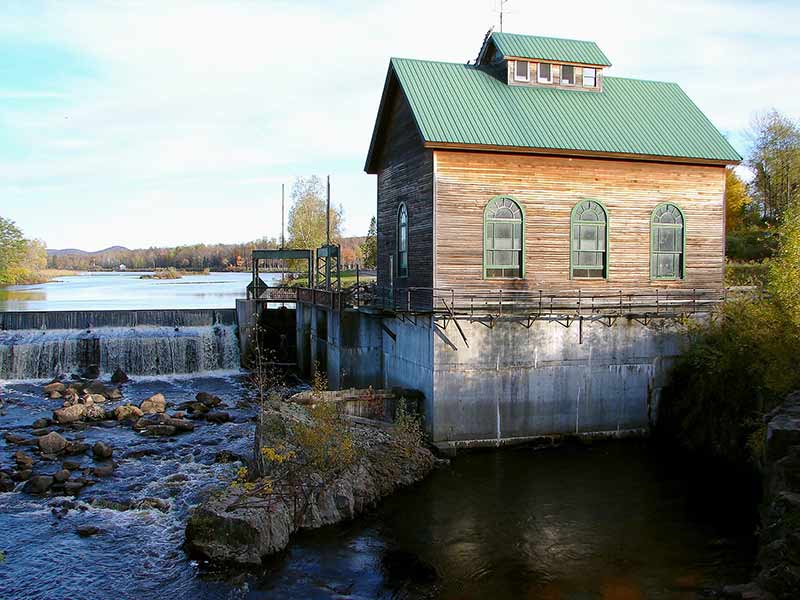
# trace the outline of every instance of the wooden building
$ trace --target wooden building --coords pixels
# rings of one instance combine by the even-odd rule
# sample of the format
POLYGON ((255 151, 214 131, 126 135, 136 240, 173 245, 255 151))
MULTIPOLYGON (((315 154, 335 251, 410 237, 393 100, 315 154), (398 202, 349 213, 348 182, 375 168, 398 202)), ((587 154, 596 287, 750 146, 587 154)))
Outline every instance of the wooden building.
POLYGON ((706 313, 720 298, 723 285, 725 168, 741 158, 677 84, 607 76, 610 61, 594 43, 491 32, 484 40, 475 65, 391 59, 365 169, 377 176, 378 290, 349 303, 337 292, 309 290, 298 296, 296 320, 299 364, 323 365, 331 387, 404 387, 423 392, 426 428, 433 442, 444 447, 509 443, 558 434, 618 434, 646 429, 657 412, 660 393, 673 362, 688 341, 679 324, 688 316, 706 313))
POLYGON ((446 63, 393 58, 389 68, 365 168, 368 173, 377 174, 378 285, 402 296, 404 288, 432 288, 471 292, 495 290, 640 290, 644 288, 720 289, 723 285, 725 168, 742 159, 677 84, 606 76, 610 61, 595 43, 494 32, 486 36, 475 64, 446 63))

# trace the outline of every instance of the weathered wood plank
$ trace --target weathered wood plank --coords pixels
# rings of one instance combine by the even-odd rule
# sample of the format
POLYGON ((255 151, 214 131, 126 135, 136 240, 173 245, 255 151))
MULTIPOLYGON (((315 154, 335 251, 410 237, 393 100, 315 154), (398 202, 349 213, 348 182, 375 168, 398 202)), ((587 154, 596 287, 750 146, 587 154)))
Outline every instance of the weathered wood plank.
POLYGON ((435 243, 436 261, 435 286, 460 290, 600 288, 627 289, 646 287, 722 288, 724 268, 724 167, 713 166, 665 164, 627 161, 436 150, 436 230, 435 243), (525 211, 525 244, 526 278, 522 280, 494 279, 484 281, 482 270, 483 208, 491 198, 501 194, 512 195, 525 211), (609 212, 609 271, 607 280, 569 280, 570 213, 574 205, 585 197, 603 202, 609 212), (650 281, 650 217, 652 209, 662 202, 675 203, 686 215, 686 279, 677 281, 650 281))

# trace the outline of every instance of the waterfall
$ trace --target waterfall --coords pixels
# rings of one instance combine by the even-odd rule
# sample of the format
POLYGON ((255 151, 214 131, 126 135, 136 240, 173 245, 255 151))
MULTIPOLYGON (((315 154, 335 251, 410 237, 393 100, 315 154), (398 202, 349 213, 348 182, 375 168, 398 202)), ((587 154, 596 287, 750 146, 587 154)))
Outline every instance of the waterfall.
POLYGON ((155 326, 121 327, 102 327, 94 329, 24 329, 0 331, 0 379, 37 379, 53 377, 63 373, 79 372, 92 364, 99 366, 101 373, 110 374, 118 367, 132 375, 159 375, 236 369, 240 366, 236 327, 232 325, 217 324, 213 325, 176 327, 155 326))

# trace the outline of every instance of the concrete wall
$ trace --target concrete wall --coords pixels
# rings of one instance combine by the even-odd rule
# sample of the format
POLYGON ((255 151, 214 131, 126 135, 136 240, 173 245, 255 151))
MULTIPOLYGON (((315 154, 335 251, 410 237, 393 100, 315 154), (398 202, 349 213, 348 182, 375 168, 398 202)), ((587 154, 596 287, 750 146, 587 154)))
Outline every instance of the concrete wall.
POLYGON ((424 394, 425 427, 429 432, 433 432, 433 424, 437 417, 434 405, 433 374, 433 333, 431 319, 424 317, 407 319, 387 318, 383 319, 382 336, 382 353, 383 373, 382 384, 384 388, 399 387, 417 390, 424 394))
POLYGON ((163 326, 168 327, 196 327, 209 326, 217 324, 232 325, 236 323, 236 312, 232 309, 168 309, 166 310, 104 310, 82 311, 18 311, 0 312, 0 330, 16 330, 45 329, 49 330, 68 329, 81 329, 109 327, 163 326))
POLYGON ((433 441, 439 443, 479 442, 496 443, 552 434, 615 433, 648 427, 654 417, 659 393, 670 365, 685 343, 685 336, 674 329, 655 330, 621 318, 610 328, 598 323, 583 323, 583 343, 579 339, 579 324, 574 322, 568 329, 557 323, 537 322, 529 330, 516 323, 498 323, 492 330, 480 324, 460 323, 469 342, 468 348, 452 323, 444 332, 450 343, 438 336, 434 337, 433 441))
POLYGON ((381 317, 352 310, 346 310, 340 313, 331 313, 328 329, 328 374, 329 384, 333 389, 350 387, 365 388, 370 386, 377 387, 382 378, 382 340, 381 317))

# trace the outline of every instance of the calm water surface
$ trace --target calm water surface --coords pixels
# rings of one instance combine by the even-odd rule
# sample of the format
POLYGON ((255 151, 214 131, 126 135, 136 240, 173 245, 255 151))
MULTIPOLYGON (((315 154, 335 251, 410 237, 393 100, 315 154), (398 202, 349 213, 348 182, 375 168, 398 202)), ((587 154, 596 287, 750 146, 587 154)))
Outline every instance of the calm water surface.
MULTIPOLYGON (((667 465, 642 442, 623 442, 584 447, 567 446, 545 450, 517 449, 466 454, 352 522, 297 535, 286 551, 266 561, 260 573, 209 573, 182 552, 183 532, 190 508, 232 477, 239 463, 219 464, 214 457, 222 450, 250 454, 255 408, 249 401, 253 395, 239 375, 151 380, 143 378, 125 388, 126 400, 136 402, 159 390, 174 404, 192 398, 199 389, 221 395, 235 421, 221 426, 199 422, 196 431, 170 439, 145 438, 127 427, 94 425, 83 431, 66 431, 65 436, 105 441, 115 446, 116 475, 84 490, 66 516, 52 514, 59 497, 36 498, 19 491, 0 494, 0 545, 7 557, 0 565, 0 598, 190 598, 213 599, 243 598, 362 599, 416 598, 469 599, 604 599, 697 598, 707 587, 747 581, 752 558, 752 516, 735 501, 742 491, 729 479, 667 465), (93 506, 89 499, 135 500, 153 496, 167 500, 170 509, 119 511, 93 506), (104 533, 86 539, 76 536, 76 526, 97 525, 104 533)), ((0 389, 5 405, 0 416, 0 429, 29 435, 32 420, 50 414, 53 402, 42 397, 38 385, 8 384, 0 389)), ((15 449, 0 438, 0 468, 10 465, 15 449)), ((39 463, 38 472, 56 471, 59 463, 39 463)))
MULTIPOLYGON (((106 272, 100 273, 83 273, 74 276, 62 277, 45 284, 0 287, 0 311, 166 309, 201 308, 234 308, 236 298, 245 298, 246 288, 251 279, 251 273, 210 273, 206 275, 190 275, 174 280, 141 279, 141 272, 106 272)), ((265 282, 270 283, 278 277, 274 274, 261 275, 265 282)))

